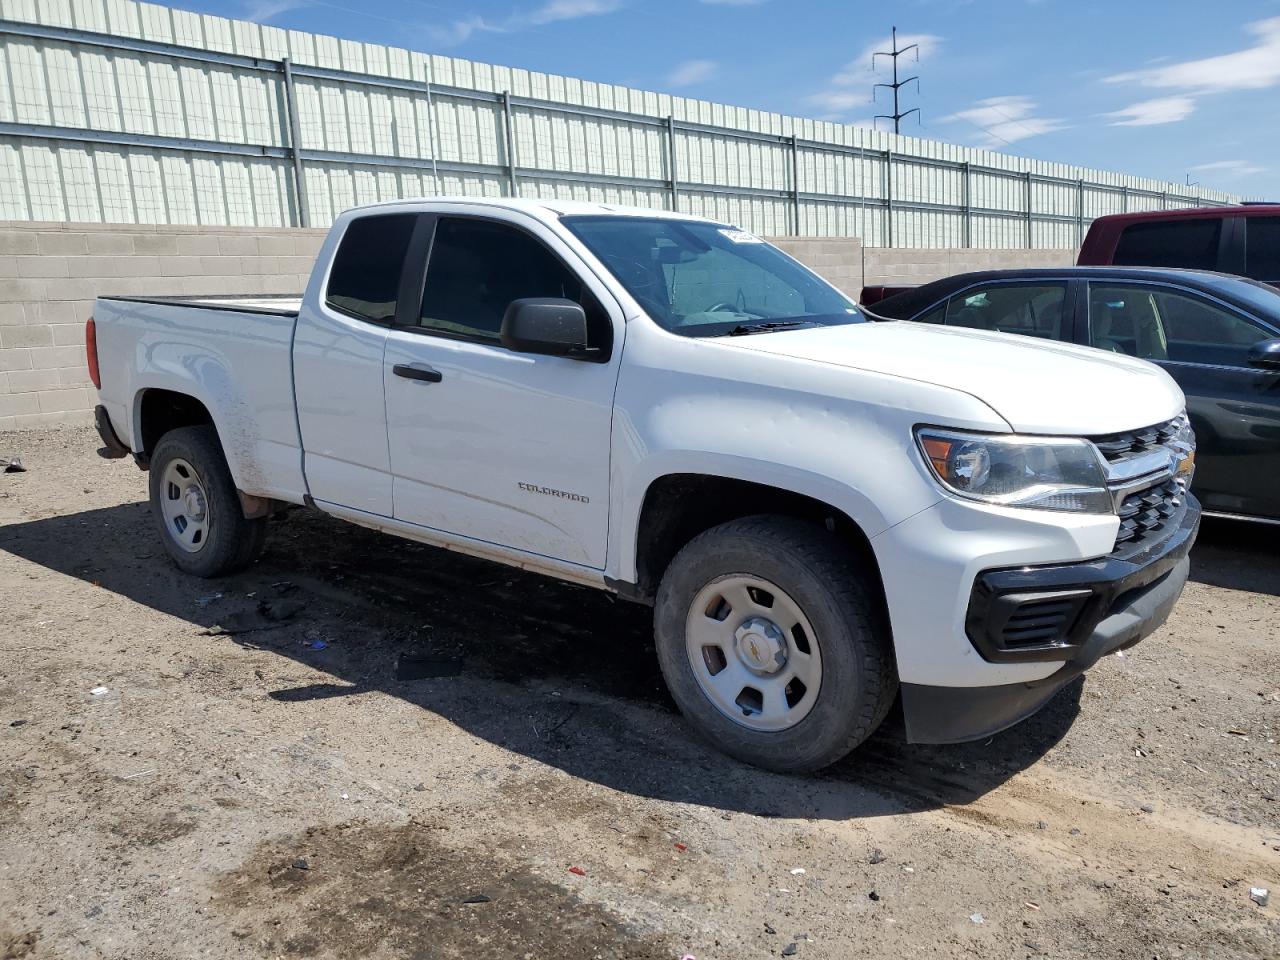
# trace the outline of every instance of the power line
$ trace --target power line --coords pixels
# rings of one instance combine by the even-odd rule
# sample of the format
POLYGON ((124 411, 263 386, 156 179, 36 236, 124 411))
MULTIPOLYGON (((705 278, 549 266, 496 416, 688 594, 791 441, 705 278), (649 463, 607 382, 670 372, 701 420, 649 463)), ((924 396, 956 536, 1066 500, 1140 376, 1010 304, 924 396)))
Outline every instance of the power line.
POLYGON ((895 134, 900 133, 900 121, 914 112, 919 122, 920 108, 913 108, 904 112, 900 110, 899 97, 899 89, 915 81, 919 93, 919 79, 917 75, 899 81, 898 68, 898 57, 915 50, 915 61, 918 62, 919 56, 918 44, 913 43, 903 48, 898 47, 896 32, 896 25, 892 29, 892 51, 876 51, 872 56, 872 67, 874 71, 877 57, 884 56, 891 58, 893 83, 878 83, 873 86, 873 101, 875 97, 875 91, 882 87, 893 90, 893 113, 889 115, 876 115, 872 120, 881 119, 893 120, 895 134))

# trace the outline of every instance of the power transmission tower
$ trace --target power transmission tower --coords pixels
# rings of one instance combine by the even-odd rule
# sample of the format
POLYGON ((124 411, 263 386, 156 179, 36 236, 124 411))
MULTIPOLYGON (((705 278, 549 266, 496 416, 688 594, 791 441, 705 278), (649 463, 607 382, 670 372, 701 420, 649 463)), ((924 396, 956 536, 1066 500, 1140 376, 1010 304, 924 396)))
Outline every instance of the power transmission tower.
POLYGON ((919 93, 919 76, 914 76, 899 80, 898 61, 899 57, 909 52, 915 51, 915 59, 918 63, 919 55, 918 44, 914 43, 899 49, 896 36, 896 25, 892 29, 892 51, 883 51, 875 52, 872 57, 872 68, 875 69, 876 59, 882 55, 892 59, 893 83, 876 83, 873 88, 873 101, 875 96, 874 91, 882 87, 893 90, 893 115, 877 115, 872 119, 888 119, 893 121, 895 134, 900 133, 900 121, 913 113, 917 114, 918 121, 920 114, 919 107, 902 112, 899 103, 899 89, 915 81, 919 93))

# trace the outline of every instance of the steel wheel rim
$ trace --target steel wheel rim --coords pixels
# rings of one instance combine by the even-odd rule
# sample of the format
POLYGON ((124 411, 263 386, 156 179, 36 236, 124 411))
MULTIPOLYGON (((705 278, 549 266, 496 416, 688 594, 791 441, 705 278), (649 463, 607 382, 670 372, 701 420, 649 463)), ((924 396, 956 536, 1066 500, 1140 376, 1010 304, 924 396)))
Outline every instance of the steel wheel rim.
POLYGON ((702 588, 693 600, 686 621, 685 639, 688 659, 699 688, 720 713, 741 726, 760 732, 781 732, 803 721, 816 703, 822 681, 822 661, 817 637, 802 609, 788 593, 764 578, 741 573, 717 578, 702 588))
POLYGON ((160 483, 160 505, 166 533, 179 548, 189 553, 199 552, 208 543, 211 520, 212 506, 202 480, 192 465, 183 458, 174 458, 166 467, 160 483))

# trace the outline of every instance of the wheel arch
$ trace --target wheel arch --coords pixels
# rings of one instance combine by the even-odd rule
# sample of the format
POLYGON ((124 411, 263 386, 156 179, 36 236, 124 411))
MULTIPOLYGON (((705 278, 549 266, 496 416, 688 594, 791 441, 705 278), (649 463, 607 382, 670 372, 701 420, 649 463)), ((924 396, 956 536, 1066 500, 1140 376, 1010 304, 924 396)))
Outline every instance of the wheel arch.
POLYGON ((630 543, 635 544, 630 577, 612 584, 622 595, 651 604, 666 567, 683 546, 700 533, 733 519, 764 514, 795 517, 813 522, 816 527, 841 540, 871 577, 870 589, 884 611, 885 597, 880 569, 871 541, 882 521, 878 514, 873 515, 871 530, 866 521, 820 493, 796 489, 794 485, 781 486, 761 480, 723 474, 680 471, 653 477, 642 494, 630 543))
POLYGON ((221 436, 209 405, 201 398, 188 391, 157 387, 147 387, 137 391, 133 404, 133 423, 134 453, 140 465, 146 468, 159 440, 171 430, 186 426, 209 425, 221 436))

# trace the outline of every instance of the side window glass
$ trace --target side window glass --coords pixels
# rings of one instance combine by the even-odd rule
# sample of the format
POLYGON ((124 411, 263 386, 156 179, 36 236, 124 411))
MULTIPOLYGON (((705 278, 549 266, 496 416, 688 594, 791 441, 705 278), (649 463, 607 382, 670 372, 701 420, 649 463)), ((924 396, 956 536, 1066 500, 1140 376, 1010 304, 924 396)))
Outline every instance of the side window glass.
POLYGON ((1245 217, 1246 231, 1246 244, 1245 275, 1254 279, 1272 283, 1280 283, 1280 217, 1245 217))
POLYGON ((1121 234, 1113 258, 1114 265, 1174 267, 1193 269, 1217 270, 1219 244, 1223 223, 1222 218, 1197 218, 1177 221, 1157 221, 1133 224, 1125 228, 1121 234))
POLYGON ((390 214, 362 217, 352 221, 340 241, 330 273, 325 296, 327 305, 347 315, 377 323, 391 323, 394 319, 405 256, 417 218, 417 214, 390 214))
POLYGON ((1160 289, 1134 286, 1090 284, 1089 321, 1090 342, 1093 346, 1146 359, 1221 365, 1246 366, 1249 346, 1271 336, 1263 327, 1222 307, 1190 295, 1160 289))
POLYGON ((427 270, 419 325, 424 328, 498 343, 502 319, 509 304, 515 299, 537 297, 570 299, 582 305, 587 313, 590 345, 607 349, 611 330, 606 313, 575 274, 537 239, 513 227, 489 221, 460 218, 441 218, 436 225, 427 270))
POLYGON ((947 308, 945 303, 936 307, 925 314, 915 319, 919 322, 934 324, 944 324, 947 308))
POLYGON ((1099 284, 1089 284, 1089 343, 1096 348, 1146 359, 1163 360, 1168 359, 1166 339, 1150 288, 1099 284))
POLYGON ((1060 339, 1066 295, 1066 284, 1029 284, 1025 285, 997 285, 969 290, 954 296, 947 302, 945 325, 1034 336, 1046 339, 1060 339))
POLYGON ((1173 293, 1157 293, 1155 299, 1167 338, 1168 360, 1219 365, 1246 366, 1249 348, 1259 340, 1269 339, 1272 335, 1259 325, 1233 312, 1200 299, 1173 293))

